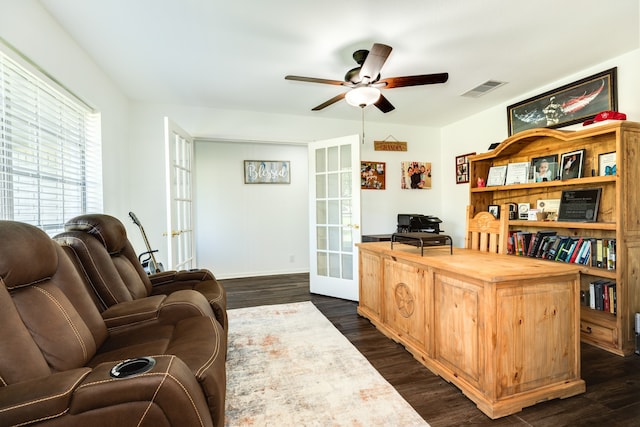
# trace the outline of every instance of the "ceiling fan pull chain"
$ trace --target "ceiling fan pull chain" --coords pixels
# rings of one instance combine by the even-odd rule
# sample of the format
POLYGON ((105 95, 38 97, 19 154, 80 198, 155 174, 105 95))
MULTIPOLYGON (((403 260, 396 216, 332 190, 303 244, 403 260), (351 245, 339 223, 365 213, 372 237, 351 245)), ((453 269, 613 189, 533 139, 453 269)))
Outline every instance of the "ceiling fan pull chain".
POLYGON ((362 121, 362 142, 361 142, 364 146, 365 139, 364 122, 364 107, 361 107, 362 121))

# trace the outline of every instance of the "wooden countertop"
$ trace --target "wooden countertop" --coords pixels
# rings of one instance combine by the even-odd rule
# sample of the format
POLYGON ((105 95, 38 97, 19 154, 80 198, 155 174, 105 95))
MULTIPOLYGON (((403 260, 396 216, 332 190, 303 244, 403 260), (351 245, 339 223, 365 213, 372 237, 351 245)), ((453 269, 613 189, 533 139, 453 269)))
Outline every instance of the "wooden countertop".
POLYGON ((392 251, 389 242, 368 242, 357 244, 361 250, 367 250, 438 269, 453 271, 461 275, 489 282, 499 282, 528 279, 534 277, 548 276, 553 277, 570 274, 579 274, 582 266, 532 258, 510 255, 494 254, 461 248, 453 248, 453 254, 450 254, 448 246, 424 247, 424 256, 420 256, 420 249, 414 246, 396 242, 392 251))

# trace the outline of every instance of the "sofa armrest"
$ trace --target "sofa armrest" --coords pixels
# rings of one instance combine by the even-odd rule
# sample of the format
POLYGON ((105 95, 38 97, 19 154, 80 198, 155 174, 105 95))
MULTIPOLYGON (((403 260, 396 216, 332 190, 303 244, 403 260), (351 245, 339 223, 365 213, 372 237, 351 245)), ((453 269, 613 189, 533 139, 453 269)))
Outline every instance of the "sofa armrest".
MULTIPOLYGON (((182 360, 174 356, 155 356, 156 364, 150 371, 120 379, 111 378, 110 372, 117 362, 104 362, 93 369, 81 368, 55 373, 46 377, 0 387, 0 425, 25 425, 40 422, 46 425, 49 420, 56 425, 82 426, 87 425, 119 425, 124 420, 131 420, 130 424, 210 427, 214 425, 203 391, 194 375, 182 360)), ((225 420, 216 420, 216 425, 222 425, 225 420)))
POLYGON ((176 282, 196 282, 208 280, 215 280, 215 277, 212 272, 207 269, 193 269, 191 270, 182 270, 178 271, 172 270, 153 274, 148 276, 153 286, 156 286, 176 282))
POLYGON ((167 297, 164 295, 155 295, 153 296, 123 302, 113 305, 103 312, 102 316, 106 324, 107 328, 112 329, 139 323, 157 320, 161 308, 167 297))
POLYGON ((204 295, 199 292, 192 290, 180 290, 169 294, 160 309, 159 317, 160 323, 167 323, 174 324, 178 321, 188 317, 201 316, 216 317, 211 306, 204 295))
MULTIPOLYGON (((110 375, 110 370, 115 366, 116 362, 105 362, 96 366, 77 389, 74 394, 70 409, 70 415, 76 415, 89 413, 110 414, 101 409, 109 408, 122 413, 113 415, 116 421, 118 416, 134 420, 131 424, 185 426, 210 426, 214 425, 203 390, 193 373, 181 359, 170 355, 153 356, 156 363, 150 371, 124 378, 113 379, 110 375), (141 411, 135 410, 136 404, 141 411), (146 416, 145 423, 141 422, 146 416)), ((216 420, 215 425, 222 425, 225 420, 216 420)))
POLYGON ((91 368, 80 368, 62 372, 58 372, 46 377, 8 385, 0 388, 0 420, 2 425, 22 425, 40 420, 44 420, 62 416, 68 409, 74 392, 79 385, 91 372, 91 368))

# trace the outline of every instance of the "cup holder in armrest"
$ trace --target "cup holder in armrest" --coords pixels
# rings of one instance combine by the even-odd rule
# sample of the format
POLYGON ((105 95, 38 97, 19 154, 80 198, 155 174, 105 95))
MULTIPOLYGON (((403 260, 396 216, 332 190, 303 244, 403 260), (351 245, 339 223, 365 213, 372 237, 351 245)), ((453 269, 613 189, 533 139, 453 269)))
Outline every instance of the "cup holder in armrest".
POLYGON ((148 372, 154 367, 156 362, 154 358, 150 357, 138 357, 140 358, 128 359, 119 363, 112 368, 110 372, 110 376, 118 379, 131 377, 137 375, 148 372))

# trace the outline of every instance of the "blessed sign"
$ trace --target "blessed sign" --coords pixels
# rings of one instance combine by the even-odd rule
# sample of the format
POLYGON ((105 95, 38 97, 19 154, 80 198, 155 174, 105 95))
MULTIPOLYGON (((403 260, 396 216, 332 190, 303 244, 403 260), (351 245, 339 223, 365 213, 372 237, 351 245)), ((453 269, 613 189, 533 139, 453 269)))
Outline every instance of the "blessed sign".
POLYGON ((244 180, 245 184, 290 184, 290 161, 284 161, 250 160, 244 160, 244 180))

